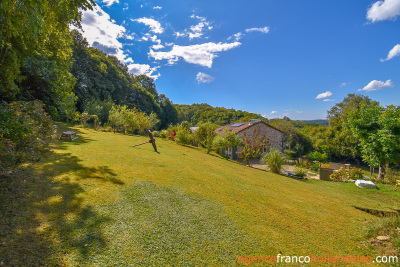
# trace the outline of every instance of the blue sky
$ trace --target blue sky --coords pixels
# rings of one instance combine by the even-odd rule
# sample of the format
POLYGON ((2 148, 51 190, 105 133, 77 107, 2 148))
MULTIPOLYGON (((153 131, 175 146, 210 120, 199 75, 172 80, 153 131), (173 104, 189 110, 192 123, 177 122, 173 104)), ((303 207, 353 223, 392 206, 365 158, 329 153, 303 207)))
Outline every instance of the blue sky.
POLYGON ((213 106, 239 109, 261 114, 269 118, 288 116, 293 119, 318 119, 326 117, 326 111, 349 93, 361 93, 379 101, 384 105, 400 105, 400 0, 373 1, 369 0, 349 1, 342 0, 328 1, 312 0, 308 1, 288 0, 275 1, 263 0, 196 0, 156 0, 152 1, 140 0, 123 1, 113 0, 96 0, 97 5, 93 11, 83 11, 82 27, 89 44, 117 57, 135 74, 145 74, 154 78, 159 92, 165 94, 176 104, 208 103, 213 106))

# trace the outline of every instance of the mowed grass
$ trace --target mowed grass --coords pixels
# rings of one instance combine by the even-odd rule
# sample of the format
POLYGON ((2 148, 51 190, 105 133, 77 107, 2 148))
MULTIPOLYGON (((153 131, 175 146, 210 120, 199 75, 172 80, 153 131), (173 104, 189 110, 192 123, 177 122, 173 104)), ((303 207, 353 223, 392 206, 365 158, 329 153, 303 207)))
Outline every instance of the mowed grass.
POLYGON ((301 181, 244 166, 215 155, 209 155, 195 148, 180 146, 171 141, 157 139, 158 153, 148 144, 133 148, 129 146, 147 141, 147 137, 117 134, 72 127, 79 134, 79 139, 73 142, 54 141, 49 157, 38 163, 28 165, 11 177, 0 178, 0 210, 2 214, 0 221, 0 261, 7 265, 26 266, 44 265, 85 266, 227 266, 236 265, 239 256, 299 255, 372 255, 376 253, 366 240, 365 231, 375 217, 354 207, 388 211, 400 208, 400 193, 382 185, 381 190, 359 189, 354 184, 319 181, 301 181))

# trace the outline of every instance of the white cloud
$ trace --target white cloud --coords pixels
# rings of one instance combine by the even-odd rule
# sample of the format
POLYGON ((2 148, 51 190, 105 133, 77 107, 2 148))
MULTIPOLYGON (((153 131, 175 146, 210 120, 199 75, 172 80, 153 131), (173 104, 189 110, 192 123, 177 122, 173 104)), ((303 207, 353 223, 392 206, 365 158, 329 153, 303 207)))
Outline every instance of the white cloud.
POLYGON ((385 82, 376 80, 371 81, 370 83, 363 88, 362 89, 358 89, 358 91, 368 91, 366 92, 372 91, 379 90, 390 87, 394 87, 394 85, 390 79, 385 82))
MULTIPOLYGON (((269 32, 269 27, 264 27, 262 28, 250 28, 245 30, 246 33, 255 32, 260 32, 265 34, 269 32)), ((239 32, 227 38, 228 40, 235 39, 233 40, 238 41, 244 37, 246 35, 242 32, 239 32)))
POLYGON ((269 115, 265 114, 260 115, 265 118, 268 118, 268 116, 269 115))
POLYGON ((386 58, 387 59, 380 59, 381 62, 387 61, 395 57, 400 55, 400 44, 398 44, 394 46, 389 52, 386 58))
MULTIPOLYGON (((134 39, 134 34, 129 35, 125 34, 126 30, 123 26, 115 24, 115 21, 111 19, 109 15, 98 6, 94 6, 92 10, 82 10, 82 20, 81 22, 83 31, 83 35, 91 46, 103 50, 105 53, 113 55, 126 64, 130 73, 137 75, 142 74, 149 76, 155 79, 157 79, 161 74, 154 75, 154 72, 160 67, 150 67, 150 65, 144 64, 136 64, 131 57, 128 57, 122 49, 123 45, 118 39, 123 38, 130 40, 134 39)), ((158 43, 157 35, 152 36, 149 34, 147 38, 158 43)))
POLYGON ((335 101, 335 99, 325 99, 322 101, 327 102, 335 101))
POLYGON ((134 33, 130 35, 125 35, 125 38, 129 40, 134 40, 135 38, 135 34, 134 33))
POLYGON ((176 35, 178 37, 183 37, 187 34, 179 32, 175 32, 174 35, 176 35))
POLYGON ((131 20, 134 21, 145 24, 145 25, 149 26, 151 31, 155 33, 160 33, 160 34, 164 32, 164 30, 160 23, 160 22, 157 21, 151 18, 148 18, 145 17, 141 18, 132 20, 134 19, 131 20))
POLYGON ((211 76, 207 74, 200 72, 196 75, 196 81, 197 79, 198 83, 209 83, 213 81, 214 81, 214 77, 211 76))
POLYGON ((303 113, 303 111, 296 110, 296 113, 299 114, 303 113))
POLYGON ((103 0, 101 1, 107 5, 105 6, 110 6, 115 3, 119 3, 119 0, 103 0))
POLYGON ((271 111, 271 115, 276 114, 279 112, 277 111, 271 111))
POLYGON ((344 82, 340 84, 340 87, 344 87, 348 85, 348 83, 344 82))
POLYGON ((87 40, 90 45, 103 51, 108 54, 114 55, 120 60, 125 63, 134 62, 131 58, 126 55, 122 49, 123 45, 118 39, 121 38, 125 38, 129 40, 133 39, 133 35, 127 35, 125 27, 118 25, 115 21, 110 18, 110 15, 103 10, 98 6, 94 6, 92 10, 82 10, 82 18, 81 23, 83 31, 83 35, 87 40))
POLYGON ((191 40, 195 38, 199 38, 203 36, 205 30, 210 30, 214 27, 212 25, 211 27, 211 22, 207 21, 205 17, 201 17, 194 14, 190 16, 190 18, 197 19, 200 21, 198 24, 193 25, 188 28, 190 29, 186 29, 182 32, 175 32, 176 37, 180 37, 187 36, 191 40))
POLYGON ((400 15, 400 1, 398 0, 385 0, 383 1, 378 1, 373 4, 368 10, 367 13, 367 19, 373 22, 391 19, 395 19, 396 17, 400 15))
POLYGON ((129 64, 128 67, 129 72, 135 75, 146 75, 154 79, 155 81, 159 76, 160 78, 160 74, 154 75, 152 74, 160 67, 155 67, 151 68, 150 65, 146 64, 140 64, 132 63, 134 64, 129 64))
POLYGON ((239 32, 235 34, 234 35, 227 38, 227 40, 235 39, 233 40, 238 41, 244 37, 244 34, 241 32, 239 32))
POLYGON ((158 50, 163 48, 165 47, 161 44, 159 44, 151 46, 151 49, 158 50))
POLYGON ((161 10, 163 8, 160 6, 156 6, 152 8, 155 9, 161 10))
POLYGON ((329 97, 333 95, 332 92, 328 91, 324 93, 322 93, 318 95, 317 96, 315 99, 320 99, 329 97))
POLYGON ((225 43, 215 43, 209 42, 209 43, 187 46, 174 45, 170 52, 161 52, 163 51, 156 52, 152 50, 147 54, 157 60, 168 60, 169 64, 174 64, 181 58, 187 62, 192 64, 196 64, 210 68, 212 67, 213 61, 217 56, 217 52, 226 51, 232 49, 241 45, 241 42, 225 43))
POLYGON ((261 28, 250 28, 245 30, 245 32, 249 33, 250 32, 255 32, 268 33, 269 31, 269 27, 265 27, 261 28))

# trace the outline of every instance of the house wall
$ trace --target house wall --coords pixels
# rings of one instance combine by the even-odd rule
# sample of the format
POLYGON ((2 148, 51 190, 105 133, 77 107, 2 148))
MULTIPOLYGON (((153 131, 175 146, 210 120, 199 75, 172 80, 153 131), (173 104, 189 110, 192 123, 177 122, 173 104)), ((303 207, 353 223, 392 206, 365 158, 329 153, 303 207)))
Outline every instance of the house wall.
MULTIPOLYGON (((260 139, 260 142, 264 135, 265 135, 268 140, 269 138, 269 143, 271 147, 276 147, 279 151, 283 152, 283 148, 284 134, 281 132, 263 123, 258 123, 246 129, 240 132, 239 131, 238 137, 243 140, 244 134, 245 132, 247 136, 247 137, 252 140, 255 134, 254 135, 254 131, 255 129, 258 133, 258 130, 260 130, 259 141, 260 139)), ((238 152, 239 152, 243 149, 242 148, 238 148, 238 152)))

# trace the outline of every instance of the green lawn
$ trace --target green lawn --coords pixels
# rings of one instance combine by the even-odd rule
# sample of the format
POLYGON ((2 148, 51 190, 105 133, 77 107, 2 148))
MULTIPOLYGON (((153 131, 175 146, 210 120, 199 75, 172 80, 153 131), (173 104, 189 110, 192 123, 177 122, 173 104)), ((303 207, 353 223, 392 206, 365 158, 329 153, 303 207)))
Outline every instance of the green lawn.
POLYGON ((14 175, 0 177, 0 210, 2 215, 0 219, 0 263, 18 266, 55 265, 76 266, 125 266, 129 264, 137 266, 224 266, 235 265, 239 256, 254 255, 332 255, 376 255, 365 236, 366 228, 378 218, 355 208, 385 210, 400 209, 400 193, 385 185, 380 185, 380 190, 360 189, 351 183, 340 183, 311 180, 301 181, 244 166, 215 155, 209 155, 195 148, 180 146, 171 141, 156 139, 160 154, 154 152, 150 144, 133 148, 129 146, 147 141, 147 137, 116 134, 72 127, 78 133, 79 139, 73 142, 54 142, 49 157, 38 163, 26 166, 14 175))

